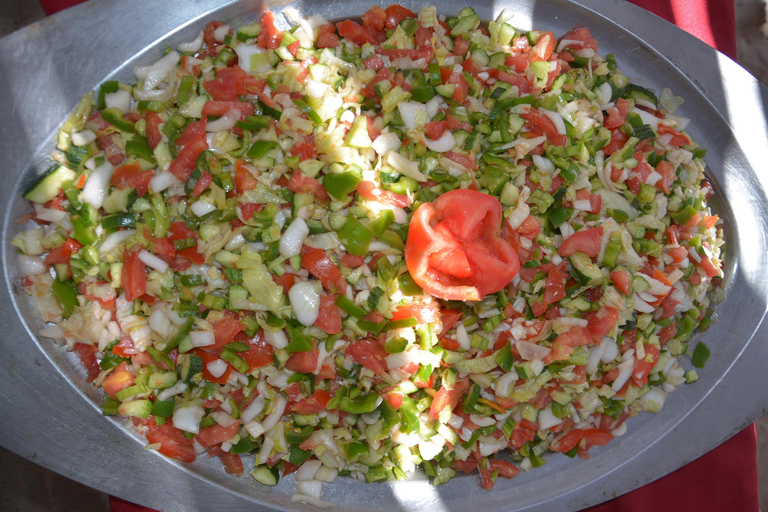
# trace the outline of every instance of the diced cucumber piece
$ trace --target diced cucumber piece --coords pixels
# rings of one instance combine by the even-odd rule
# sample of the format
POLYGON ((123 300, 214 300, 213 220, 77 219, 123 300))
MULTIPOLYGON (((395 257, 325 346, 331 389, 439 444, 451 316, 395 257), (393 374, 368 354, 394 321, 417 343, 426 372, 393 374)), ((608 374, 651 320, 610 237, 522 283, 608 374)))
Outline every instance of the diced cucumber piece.
POLYGON ((40 204, 44 204, 58 196, 61 186, 64 182, 75 178, 75 172, 68 168, 57 164, 49 168, 46 172, 24 195, 25 199, 40 204))
POLYGON ((272 486, 277 485, 279 478, 279 473, 277 467, 275 466, 271 468, 268 465, 264 464, 256 467, 250 473, 255 480, 263 484, 272 486))
POLYGON ((186 383, 190 383, 195 375, 202 372, 203 368, 203 359, 195 355, 187 355, 181 365, 181 370, 180 374, 182 382, 186 383))

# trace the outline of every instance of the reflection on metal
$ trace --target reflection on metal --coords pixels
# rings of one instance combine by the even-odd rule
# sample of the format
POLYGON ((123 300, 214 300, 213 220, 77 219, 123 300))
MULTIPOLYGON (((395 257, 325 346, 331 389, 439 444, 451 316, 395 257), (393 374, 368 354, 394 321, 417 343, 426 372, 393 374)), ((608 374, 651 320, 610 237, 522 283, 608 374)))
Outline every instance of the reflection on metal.
MULTIPOLYGON (((605 448, 596 449, 590 462, 550 456, 547 465, 509 481, 501 479, 492 493, 481 491, 476 475, 456 477, 450 484, 434 488, 424 480, 383 485, 365 485, 345 477, 326 487, 322 499, 337 503, 336 511, 452 510, 575 510, 611 498, 664 475, 708 451, 767 410, 768 348, 762 323, 768 301, 768 204, 762 156, 768 144, 764 114, 768 91, 740 67, 691 36, 627 2, 540 0, 500 2, 485 0, 472 5, 485 20, 507 7, 515 13, 512 23, 526 29, 533 27, 562 34, 579 23, 592 29, 604 53, 614 53, 626 74, 659 91, 665 86, 687 99, 678 114, 692 119, 690 135, 710 150, 706 158, 719 199, 713 205, 724 221, 727 244, 727 301, 718 307, 718 321, 707 333, 696 336, 713 348, 713 356, 698 382, 671 395, 662 413, 630 419, 628 433, 605 448)), ((53 131, 80 97, 108 77, 130 81, 132 65, 153 63, 166 46, 193 39, 203 24, 212 19, 253 21, 259 17, 259 2, 144 0, 113 2, 95 0, 58 14, 0 40, 0 144, 0 158, 5 179, 0 198, 3 209, 1 310, 0 407, 0 444, 51 469, 99 489, 142 504, 169 511, 222 510, 315 509, 289 501, 296 486, 291 476, 272 489, 263 487, 247 476, 238 479, 225 475, 218 460, 200 460, 190 467, 142 449, 142 439, 122 419, 103 419, 99 410, 100 397, 84 382, 84 373, 73 357, 49 341, 32 335, 43 326, 27 300, 16 288, 17 262, 9 242, 17 227, 13 219, 28 211, 19 194, 35 173, 43 171, 54 144, 53 131)), ((318 12, 330 19, 360 16, 371 0, 319 0, 292 3, 309 14, 318 12)), ((467 3, 450 0, 438 3, 439 12, 452 15, 467 3)), ((402 4, 416 11, 426 4, 405 0, 402 4)))

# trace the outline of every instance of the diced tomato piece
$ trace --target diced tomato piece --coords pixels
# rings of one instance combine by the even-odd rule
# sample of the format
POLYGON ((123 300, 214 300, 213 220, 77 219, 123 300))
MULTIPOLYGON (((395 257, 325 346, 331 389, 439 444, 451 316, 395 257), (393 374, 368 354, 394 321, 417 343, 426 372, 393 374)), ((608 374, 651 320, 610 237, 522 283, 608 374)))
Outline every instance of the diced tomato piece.
POLYGON ((316 46, 319 48, 334 48, 338 46, 340 42, 334 25, 330 22, 318 28, 318 34, 316 46))
POLYGON ((631 281, 628 272, 621 270, 611 271, 610 276, 611 280, 619 291, 626 296, 630 296, 630 291, 631 281))
POLYGON ((196 198, 206 190, 213 182, 212 175, 208 172, 204 172, 200 178, 196 182, 191 195, 192 198, 196 198))
POLYGON ((308 270, 310 273, 321 281, 326 289, 331 292, 345 292, 347 285, 346 280, 338 269, 323 250, 314 248, 304 245, 302 248, 302 267, 308 270))
POLYGON ((654 345, 648 344, 644 344, 645 356, 641 359, 637 357, 637 353, 635 354, 636 358, 635 365, 632 375, 632 381, 635 386, 639 388, 643 386, 647 383, 650 372, 659 360, 660 354, 659 348, 654 345))
POLYGON ((178 147, 183 147, 194 140, 200 138, 205 138, 206 134, 207 118, 203 118, 199 120, 192 122, 185 128, 180 136, 175 140, 174 144, 178 147))
POLYGON ((362 27, 359 23, 351 20, 345 20, 336 24, 336 27, 339 35, 343 38, 345 38, 352 42, 361 46, 367 43, 374 45, 378 45, 379 41, 362 27))
POLYGON ((565 278, 556 266, 553 266, 548 273, 546 284, 545 299, 547 303, 552 304, 565 298, 565 278))
POLYGON ((238 432, 240 424, 239 422, 234 422, 228 427, 224 427, 218 424, 200 429, 200 432, 195 437, 199 444, 206 448, 231 440, 238 432))
POLYGON ((444 384, 434 397, 430 409, 429 420, 436 420, 439 418, 440 414, 446 407, 450 407, 451 410, 455 409, 460 399, 469 388, 469 381, 465 379, 461 379, 456 381, 453 389, 448 389, 444 384))
POLYGON ((407 318, 416 318, 419 324, 423 324, 435 322, 440 318, 439 304, 435 301, 431 300, 424 300, 420 301, 415 301, 409 304, 400 307, 393 312, 392 320, 395 321, 407 318))
POLYGON ((549 60, 550 57, 555 48, 557 42, 555 37, 550 31, 539 36, 538 40, 531 50, 529 57, 529 62, 544 61, 549 60))
POLYGON ((68 264, 73 254, 77 253, 83 246, 76 240, 72 238, 68 238, 62 245, 55 248, 49 252, 44 261, 45 265, 50 266, 56 264, 68 264))
POLYGON ((137 244, 124 250, 121 279, 121 285, 125 292, 125 297, 128 302, 132 301, 146 293, 147 280, 144 263, 139 259, 138 254, 142 249, 141 245, 137 244))
POLYGON ((198 156, 209 148, 205 137, 199 137, 186 144, 170 164, 169 171, 177 177, 181 181, 186 183, 195 168, 198 156))
POLYGON ((326 407, 331 398, 330 392, 318 388, 314 393, 307 398, 293 404, 291 406, 292 411, 302 415, 312 414, 316 414, 327 409, 326 407))
POLYGON ((507 73, 503 71, 500 71, 497 78, 501 81, 517 87, 518 87, 519 93, 522 95, 528 94, 531 88, 529 80, 527 76, 507 73))
POLYGON ((425 134, 429 139, 435 140, 440 139, 448 128, 448 124, 447 121, 433 121, 427 123, 424 128, 425 134))
POLYGON ((162 425, 157 425, 152 422, 146 435, 148 442, 154 444, 160 444, 159 452, 167 457, 189 463, 193 462, 196 457, 196 453, 193 447, 193 440, 186 438, 180 430, 174 427, 172 421, 168 420, 162 425))
POLYGON ((320 307, 318 317, 314 324, 328 334, 335 334, 341 332, 342 328, 342 320, 338 308, 335 303, 335 295, 322 295, 320 299, 320 307))
POLYGON ((504 460, 498 459, 489 459, 488 462, 489 466, 492 471, 498 471, 498 476, 500 476, 509 479, 513 478, 520 473, 520 469, 510 462, 504 460))
POLYGON ((371 340, 359 340, 351 343, 345 350, 345 356, 350 358, 356 363, 361 365, 371 370, 377 375, 382 375, 388 372, 388 368, 385 359, 388 355, 386 351, 375 341, 371 340))
POLYGON ((659 135, 667 134, 671 134, 672 136, 671 140, 668 143, 668 145, 675 146, 683 146, 690 145, 690 139, 686 136, 666 125, 660 124, 658 130, 659 135))
POLYGON ((232 67, 230 68, 224 68, 216 70, 216 78, 212 80, 203 82, 204 89, 216 100, 233 102, 238 100, 238 96, 245 94, 246 80, 247 72, 239 67, 232 67))
POLYGON ((313 344, 315 348, 311 351, 301 352, 296 352, 291 355, 286 363, 286 368, 292 371, 302 373, 312 373, 316 370, 318 362, 319 352, 316 347, 317 343, 313 339, 313 344))
POLYGON ((581 442, 579 443, 578 452, 580 457, 584 459, 589 459, 589 449, 594 446, 603 446, 608 444, 614 437, 610 433, 604 432, 598 429, 585 429, 581 442))
POLYGON ((460 35, 454 41, 454 49, 453 54, 460 56, 465 56, 469 48, 469 41, 460 35))
POLYGON ((619 318, 619 310, 611 306, 603 306, 597 311, 588 313, 582 316, 588 321, 588 330, 592 340, 598 343, 615 327, 619 318))
POLYGON ((558 250, 558 254, 563 257, 567 257, 571 256, 577 252, 582 252, 588 254, 591 258, 595 258, 600 252, 603 230, 602 226, 595 228, 586 229, 576 232, 564 241, 558 250))
POLYGON ((362 16, 362 21, 363 27, 369 30, 378 31, 384 30, 386 19, 387 21, 387 13, 383 8, 377 5, 374 5, 365 12, 362 16))
POLYGON ((394 30, 403 20, 416 17, 416 15, 410 10, 398 4, 393 4, 385 9, 386 16, 385 27, 390 30, 394 30))
POLYGON ((203 360, 203 377, 206 381, 218 384, 225 384, 228 380, 232 370, 231 365, 227 364, 227 367, 224 373, 218 377, 214 377, 210 372, 208 368, 209 363, 219 360, 219 357, 204 350, 200 349, 193 349, 192 352, 203 360))
POLYGON ((149 147, 154 150, 158 144, 162 141, 162 136, 159 125, 163 123, 161 116, 154 112, 148 112, 145 117, 146 121, 146 136, 149 147))
POLYGON ((236 109, 240 111, 240 119, 243 120, 248 116, 254 115, 255 107, 253 103, 249 102, 231 101, 224 101, 210 100, 205 103, 201 112, 203 116, 216 116, 220 117, 225 115, 232 109, 236 109))
POLYGON ((583 27, 579 27, 573 29, 561 37, 562 40, 578 41, 578 43, 570 43, 565 47, 574 50, 576 50, 587 48, 591 49, 596 52, 598 51, 598 44, 587 28, 583 27))
POLYGON ((346 267, 353 268, 357 268, 365 264, 364 258, 361 256, 357 256, 349 254, 345 254, 341 260, 341 264, 346 267))
POLYGON ((206 348, 216 349, 222 347, 227 344, 232 342, 239 333, 245 331, 245 327, 239 319, 226 317, 212 323, 211 326, 214 332, 215 340, 215 345, 206 348))
POLYGON ((290 148, 289 153, 292 156, 299 156, 301 162, 302 161, 316 158, 315 144, 313 135, 309 135, 301 142, 297 142, 290 148))
POLYGON ((103 381, 102 386, 106 394, 112 398, 116 398, 116 393, 133 385, 135 377, 127 368, 127 363, 123 362, 110 373, 103 381))
POLYGON ((273 363, 273 347, 266 340, 263 334, 263 331, 259 331, 253 339, 244 341, 251 348, 247 351, 238 354, 244 359, 248 365, 250 370, 263 367, 273 363))
POLYGON ((456 153, 452 151, 448 151, 445 155, 448 159, 465 167, 471 170, 478 170, 479 166, 475 159, 471 158, 470 156, 459 153, 456 153))
POLYGON ((380 202, 386 204, 403 208, 410 206, 413 201, 406 195, 400 194, 385 190, 380 189, 376 187, 375 183, 368 181, 362 181, 357 188, 357 192, 365 199, 380 202))
POLYGON ((275 16, 271 11, 266 11, 263 16, 261 22, 262 26, 262 30, 257 39, 257 45, 262 48, 267 49, 273 49, 278 48, 283 37, 283 33, 274 26, 275 16))
POLYGON ((99 375, 101 371, 96 356, 96 346, 82 343, 75 343, 72 350, 74 351, 85 368, 87 373, 87 382, 93 382, 99 375))
POLYGON ((316 179, 305 176, 299 169, 295 169, 287 186, 289 190, 295 193, 312 193, 317 199, 324 200, 329 199, 329 195, 321 183, 316 179))

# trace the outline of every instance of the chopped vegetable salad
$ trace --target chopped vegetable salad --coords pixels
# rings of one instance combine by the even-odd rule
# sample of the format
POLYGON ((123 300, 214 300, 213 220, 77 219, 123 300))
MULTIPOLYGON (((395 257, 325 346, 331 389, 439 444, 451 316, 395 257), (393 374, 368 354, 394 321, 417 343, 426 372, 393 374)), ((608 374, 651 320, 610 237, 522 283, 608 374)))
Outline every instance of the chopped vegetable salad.
POLYGON ((485 25, 470 6, 447 18, 431 6, 417 13, 396 5, 370 8, 359 21, 328 22, 317 14, 305 20, 292 8, 282 11, 293 28, 279 31, 271 11, 249 25, 210 22, 196 39, 168 49, 156 63, 134 69, 135 83, 108 81, 82 99, 60 130, 54 166, 24 195, 35 207, 13 242, 19 253, 22 283, 47 325, 40 335, 64 341, 82 360, 90 382, 104 391, 103 414, 129 417, 161 455, 191 463, 200 455, 219 456, 229 474, 249 473, 266 486, 295 471, 297 500, 321 504, 322 484, 345 474, 364 482, 406 479, 420 467, 437 485, 478 470, 483 488, 547 463, 549 451, 589 459, 591 449, 625 433, 629 416, 661 410, 670 392, 699 378, 693 368, 705 365, 710 349, 689 340, 710 322, 722 275, 720 222, 706 204, 714 190, 705 177, 704 151, 686 133, 688 119, 674 115, 682 100, 665 89, 660 96, 623 76, 613 55, 600 56, 596 38, 583 26, 557 38, 551 31, 517 31, 507 10, 485 25))

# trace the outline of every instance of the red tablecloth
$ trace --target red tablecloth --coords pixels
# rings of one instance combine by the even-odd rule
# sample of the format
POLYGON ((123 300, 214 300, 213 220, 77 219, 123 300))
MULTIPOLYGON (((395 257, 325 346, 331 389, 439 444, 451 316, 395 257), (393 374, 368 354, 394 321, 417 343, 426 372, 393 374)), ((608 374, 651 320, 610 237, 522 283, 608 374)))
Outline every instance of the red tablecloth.
MULTIPOLYGON (((608 502, 590 508, 582 512, 677 512, 681 510, 710 511, 719 511, 759 512, 756 453, 756 429, 752 425, 704 456, 663 478, 608 502)), ((644 8, 671 22, 736 60, 735 9, 733 0, 631 0, 635 4, 644 8)), ((150 509, 113 497, 109 500, 113 512, 150 512, 150 509)), ((40 0, 46 13, 51 14, 80 3, 81 0, 40 0)))

